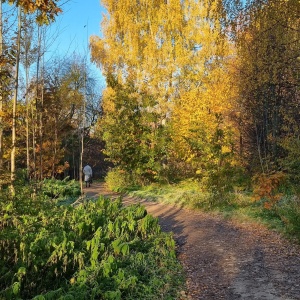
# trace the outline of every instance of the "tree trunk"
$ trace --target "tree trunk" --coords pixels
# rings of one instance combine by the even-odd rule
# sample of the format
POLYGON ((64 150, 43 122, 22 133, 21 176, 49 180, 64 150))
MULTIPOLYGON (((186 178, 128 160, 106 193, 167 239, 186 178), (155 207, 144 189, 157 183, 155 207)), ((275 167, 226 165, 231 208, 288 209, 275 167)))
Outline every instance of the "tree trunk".
POLYGON ((84 123, 85 123, 83 120, 83 127, 81 131, 81 145, 80 154, 79 171, 79 177, 81 190, 81 194, 83 194, 83 170, 82 172, 83 168, 83 159, 84 143, 84 123))
POLYGON ((86 64, 85 63, 84 78, 84 97, 83 114, 83 118, 81 136, 81 142, 80 161, 79 174, 81 190, 81 194, 83 194, 83 161, 84 143, 85 124, 86 122, 85 118, 86 108, 86 94, 87 84, 86 79, 87 81, 87 76, 86 72, 87 72, 86 68, 86 64))
POLYGON ((15 87, 13 101, 13 106, 12 127, 12 140, 11 161, 11 191, 14 196, 14 185, 16 168, 15 165, 16 141, 16 110, 17 106, 18 86, 19 68, 20 54, 20 50, 21 28, 21 9, 19 6, 18 13, 18 25, 17 46, 16 62, 15 83, 15 87))
POLYGON ((31 179, 30 178, 30 150, 29 142, 30 144, 29 133, 29 101, 28 97, 29 77, 29 69, 28 58, 28 54, 26 51, 25 56, 26 56, 25 61, 25 75, 26 93, 25 97, 26 109, 26 152, 26 170, 27 180, 31 179))
POLYGON ((32 146, 33 152, 32 150, 33 158, 33 174, 32 176, 36 182, 36 149, 36 137, 35 139, 36 133, 36 126, 35 117, 34 104, 32 104, 31 106, 31 110, 32 128, 32 146))
MULTIPOLYGON (((34 167, 35 181, 37 181, 40 177, 37 171, 37 162, 36 147, 37 137, 36 139, 36 134, 39 134, 38 124, 39 106, 38 108, 39 88, 39 82, 40 54, 41 43, 40 30, 40 26, 38 26, 38 49, 37 56, 36 75, 36 90, 35 109, 36 107, 35 116, 35 124, 33 125, 35 129, 34 132, 33 136, 34 156, 34 167)), ((40 147, 41 149, 41 144, 40 147)))
MULTIPOLYGON (((39 115, 39 134, 40 152, 40 163, 39 167, 40 171, 40 180, 43 180, 43 116, 44 96, 44 56, 43 56, 42 60, 41 85, 42 83, 41 94, 41 103, 39 115)), ((42 53, 44 53, 44 47, 43 45, 42 53)), ((39 41, 39 46, 40 48, 41 44, 39 41)), ((44 34, 43 37, 44 38, 45 38, 44 34)), ((43 34, 43 33, 44 32, 40 33, 43 34)), ((45 40, 42 41, 45 42, 45 40)), ((40 49, 39 52, 40 54, 40 49)))

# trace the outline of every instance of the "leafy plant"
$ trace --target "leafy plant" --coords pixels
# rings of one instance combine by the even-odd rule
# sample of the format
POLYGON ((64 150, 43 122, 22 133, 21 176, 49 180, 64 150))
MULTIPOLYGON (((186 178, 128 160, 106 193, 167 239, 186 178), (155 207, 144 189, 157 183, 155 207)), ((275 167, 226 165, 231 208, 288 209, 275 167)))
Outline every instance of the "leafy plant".
POLYGON ((299 196, 295 195, 287 197, 285 197, 278 205, 277 210, 278 214, 285 225, 286 231, 290 236, 296 237, 297 240, 300 241, 300 200, 299 196))
POLYGON ((145 299, 145 291, 148 299, 176 299, 178 291, 183 285, 182 269, 175 256, 175 244, 171 235, 162 233, 157 219, 147 214, 145 208, 139 205, 123 207, 120 199, 113 201, 109 199, 100 198, 95 202, 86 202, 76 207, 68 206, 58 206, 42 193, 32 197, 32 191, 28 188, 21 191, 16 198, 4 197, 0 205, 0 258, 0 298, 13 299, 145 299))
POLYGON ((79 184, 75 180, 71 180, 70 181, 68 177, 63 180, 58 180, 53 178, 51 179, 44 179, 44 180, 41 185, 41 190, 43 194, 55 200, 60 201, 77 198, 81 193, 79 184))

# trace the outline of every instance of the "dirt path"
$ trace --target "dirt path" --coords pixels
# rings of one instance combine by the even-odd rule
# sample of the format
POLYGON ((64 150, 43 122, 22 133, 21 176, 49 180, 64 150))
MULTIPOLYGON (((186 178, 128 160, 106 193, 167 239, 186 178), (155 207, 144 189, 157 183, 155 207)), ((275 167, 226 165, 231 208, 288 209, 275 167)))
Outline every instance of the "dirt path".
MULTIPOLYGON (((178 248, 178 256, 187 274, 188 299, 194 300, 199 299, 215 300, 224 299, 231 300, 240 299, 255 300, 253 299, 281 300, 300 299, 300 247, 293 245, 275 233, 260 226, 247 223, 239 224, 205 213, 192 211, 173 206, 144 201, 126 196, 122 200, 126 204, 141 202, 146 207, 148 212, 158 217, 163 231, 173 232, 178 248)), ((84 190, 87 196, 96 198, 100 195, 114 197, 118 195, 107 190, 104 184, 97 183, 84 190)))

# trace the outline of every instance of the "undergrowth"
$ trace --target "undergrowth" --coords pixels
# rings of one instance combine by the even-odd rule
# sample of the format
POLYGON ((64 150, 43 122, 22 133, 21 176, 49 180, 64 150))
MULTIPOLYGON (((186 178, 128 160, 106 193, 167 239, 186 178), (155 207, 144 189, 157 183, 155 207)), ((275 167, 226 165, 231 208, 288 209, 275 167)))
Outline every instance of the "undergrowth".
POLYGON ((51 179, 44 179, 40 184, 40 193, 50 198, 60 204, 69 204, 74 202, 81 194, 80 186, 78 182, 78 181, 73 180, 69 180, 69 178, 68 177, 63 180, 51 179))
MULTIPOLYGON (((184 287, 183 272, 175 254, 175 243, 171 234, 163 233, 158 223, 158 219, 148 215, 145 209, 139 205, 124 207, 120 199, 113 201, 108 199, 100 198, 95 202, 90 201, 74 207, 67 205, 59 205, 49 198, 49 188, 40 193, 34 193, 30 187, 22 187, 17 190, 16 196, 12 198, 7 191, 1 191, 0 215, 0 299, 137 299, 177 299, 179 293, 184 287)), ((50 189, 52 195, 57 195, 56 189, 50 189)))

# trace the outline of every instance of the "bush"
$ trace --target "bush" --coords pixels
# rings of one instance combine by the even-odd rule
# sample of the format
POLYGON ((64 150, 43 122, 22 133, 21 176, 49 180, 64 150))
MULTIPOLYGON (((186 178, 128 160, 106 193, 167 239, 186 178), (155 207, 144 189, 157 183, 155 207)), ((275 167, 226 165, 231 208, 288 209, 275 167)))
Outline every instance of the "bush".
POLYGON ((244 189, 246 184, 246 180, 243 175, 242 169, 238 167, 233 167, 229 165, 225 165, 217 169, 207 170, 202 178, 200 178, 200 185, 203 191, 209 193, 208 198, 209 206, 214 207, 223 206, 230 203, 234 197, 233 193, 235 189, 244 189))
POLYGON ((129 175, 126 171, 116 168, 109 170, 105 178, 105 182, 107 183, 109 189, 113 191, 119 192, 123 191, 129 186, 133 185, 133 182, 129 175))

